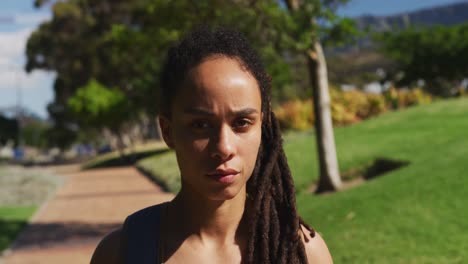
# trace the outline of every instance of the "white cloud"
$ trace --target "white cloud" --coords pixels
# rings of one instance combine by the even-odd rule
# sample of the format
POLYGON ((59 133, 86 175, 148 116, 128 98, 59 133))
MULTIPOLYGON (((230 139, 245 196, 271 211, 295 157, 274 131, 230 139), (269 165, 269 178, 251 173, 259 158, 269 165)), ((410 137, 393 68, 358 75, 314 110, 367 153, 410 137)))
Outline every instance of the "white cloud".
POLYGON ((29 74, 27 74, 24 70, 20 69, 21 70, 0 71, 0 90, 7 89, 15 89, 19 86, 24 90, 34 89, 36 87, 46 83, 50 84, 50 79, 54 78, 55 74, 51 72, 39 71, 34 71, 29 74))
POLYGON ((0 32, 0 108, 14 105, 17 101, 17 92, 18 86, 21 90, 22 100, 22 105, 45 117, 46 115, 46 106, 53 98, 52 85, 55 74, 50 72, 38 71, 34 71, 28 75, 24 70, 25 54, 26 41, 34 28, 25 28, 17 31, 9 32, 0 32))
POLYGON ((11 62, 9 58, 5 57, 2 57, 0 54, 0 70, 3 70, 3 68, 8 68, 8 66, 11 62))
POLYGON ((15 81, 16 77, 8 76, 9 81, 13 82, 11 86, 0 89, 0 109, 17 105, 18 95, 18 91, 20 91, 21 99, 21 106, 45 118, 47 115, 46 107, 48 103, 52 102, 54 95, 52 85, 53 87, 54 74, 41 71, 35 71, 28 75, 23 72, 18 75, 18 82, 15 81))
POLYGON ((17 82, 33 85, 34 87, 34 83, 32 80, 38 75, 29 75, 24 72, 25 50, 27 40, 33 29, 28 28, 13 32, 0 32, 0 89, 9 89, 15 86, 17 82))
POLYGON ((26 28, 18 31, 10 32, 0 32, 0 70, 4 71, 4 68, 20 67, 19 63, 24 60, 24 56, 27 39, 33 30, 30 28, 26 28))

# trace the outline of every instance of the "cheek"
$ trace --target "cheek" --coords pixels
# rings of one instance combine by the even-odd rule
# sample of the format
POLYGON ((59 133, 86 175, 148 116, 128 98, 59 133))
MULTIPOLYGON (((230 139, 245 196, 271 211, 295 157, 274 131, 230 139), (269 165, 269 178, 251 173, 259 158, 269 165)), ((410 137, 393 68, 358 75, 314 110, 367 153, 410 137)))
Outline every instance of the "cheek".
POLYGON ((184 135, 184 133, 181 133, 178 141, 175 142, 175 149, 178 166, 182 177, 191 178, 194 173, 196 174, 203 168, 204 160, 203 162, 204 155, 202 155, 207 144, 207 140, 203 140, 197 139, 198 140, 190 139, 190 135, 184 135))
POLYGON ((242 147, 243 157, 244 155, 246 164, 249 168, 249 170, 253 170, 253 168, 255 165, 261 141, 261 129, 257 129, 259 130, 255 133, 252 133, 251 135, 242 147))
POLYGON ((207 147, 208 143, 208 139, 204 138, 195 138, 193 134, 185 128, 181 128, 174 131, 175 145, 178 152, 183 155, 190 156, 193 158, 199 157, 197 154, 204 152, 207 147))

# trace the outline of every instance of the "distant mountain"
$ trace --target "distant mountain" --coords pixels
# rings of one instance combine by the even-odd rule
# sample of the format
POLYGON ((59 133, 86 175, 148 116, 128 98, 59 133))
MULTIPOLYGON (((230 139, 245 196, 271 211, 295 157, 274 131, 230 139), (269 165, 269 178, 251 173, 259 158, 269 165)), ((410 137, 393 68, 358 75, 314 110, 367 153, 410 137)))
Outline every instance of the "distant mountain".
POLYGON ((468 22, 468 1, 463 1, 463 2, 434 7, 415 11, 388 16, 376 16, 366 15, 358 17, 355 19, 359 28, 364 29, 368 28, 374 31, 383 31, 390 30, 395 27, 400 28, 406 28, 409 26, 424 26, 422 27, 437 25, 444 25, 449 26, 468 22))
MULTIPOLYGON (((367 82, 371 79, 378 79, 377 69, 388 69, 393 67, 393 62, 387 58, 378 51, 370 36, 365 36, 357 39, 351 44, 339 47, 326 48, 325 51, 329 68, 329 77, 332 82, 339 83, 347 83, 358 84, 367 82)), ((403 29, 410 26, 427 27, 438 25, 450 26, 463 23, 468 23, 468 1, 418 10, 413 12, 402 13, 389 16, 372 16, 368 15, 355 18, 357 25, 361 30, 368 29, 372 32, 380 32, 395 29, 403 29)))
MULTIPOLYGON (((410 26, 423 27, 428 27, 436 25, 441 25, 448 26, 465 23, 468 23, 468 1, 464 1, 462 2, 444 5, 418 10, 411 12, 403 13, 387 16, 379 16, 365 15, 354 18, 359 29, 364 30, 368 29, 372 32, 379 32, 397 29, 403 29, 410 26)), ((360 52, 370 49, 371 51, 374 47, 374 44, 369 35, 355 39, 353 44, 337 47, 327 48, 326 51, 327 55, 332 55, 360 52)))

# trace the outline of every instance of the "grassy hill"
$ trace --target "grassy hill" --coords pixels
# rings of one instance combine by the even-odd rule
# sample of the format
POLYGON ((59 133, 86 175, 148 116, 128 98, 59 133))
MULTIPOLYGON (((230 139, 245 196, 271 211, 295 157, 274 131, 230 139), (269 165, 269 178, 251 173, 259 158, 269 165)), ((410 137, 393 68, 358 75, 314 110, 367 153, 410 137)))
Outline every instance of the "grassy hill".
POLYGON ((313 136, 303 136, 289 142, 286 147, 293 173, 298 185, 298 207, 305 219, 320 231, 327 242, 337 263, 466 263, 468 259, 468 206, 468 194, 468 99, 459 99, 439 102, 430 105, 412 108, 401 112, 389 113, 378 118, 349 127, 337 129, 336 136, 340 166, 344 171, 370 161, 378 157, 410 161, 409 165, 401 169, 386 174, 353 189, 330 195, 312 196, 303 191, 316 171, 316 158, 313 136), (299 159, 309 153, 307 160, 299 159))
MULTIPOLYGON (((381 176, 352 189, 333 194, 317 196, 308 192, 309 187, 318 178, 318 169, 314 136, 312 132, 298 133, 290 133, 285 136, 285 149, 298 192, 297 201, 302 216, 321 233, 329 246, 336 263, 466 263, 468 259, 468 205, 464 205, 468 199, 468 98, 438 102, 428 105, 415 107, 399 112, 392 112, 355 125, 336 129, 335 133, 340 170, 347 171, 368 166, 377 158, 382 158, 409 162, 409 165, 381 176)), ((139 165, 156 175, 178 175, 172 151, 140 161, 139 165)))

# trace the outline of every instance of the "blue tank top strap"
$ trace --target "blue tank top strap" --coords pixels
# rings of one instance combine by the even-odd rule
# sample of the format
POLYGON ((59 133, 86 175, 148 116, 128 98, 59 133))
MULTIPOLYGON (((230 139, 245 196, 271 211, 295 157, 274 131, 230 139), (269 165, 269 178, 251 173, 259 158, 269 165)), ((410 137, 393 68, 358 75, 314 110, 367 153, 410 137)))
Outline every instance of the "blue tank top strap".
POLYGON ((125 263, 152 264, 156 263, 159 259, 158 253, 159 243, 159 232, 161 209, 163 204, 148 207, 134 213, 127 217, 124 223, 123 229, 126 234, 127 240, 126 258, 125 263))

